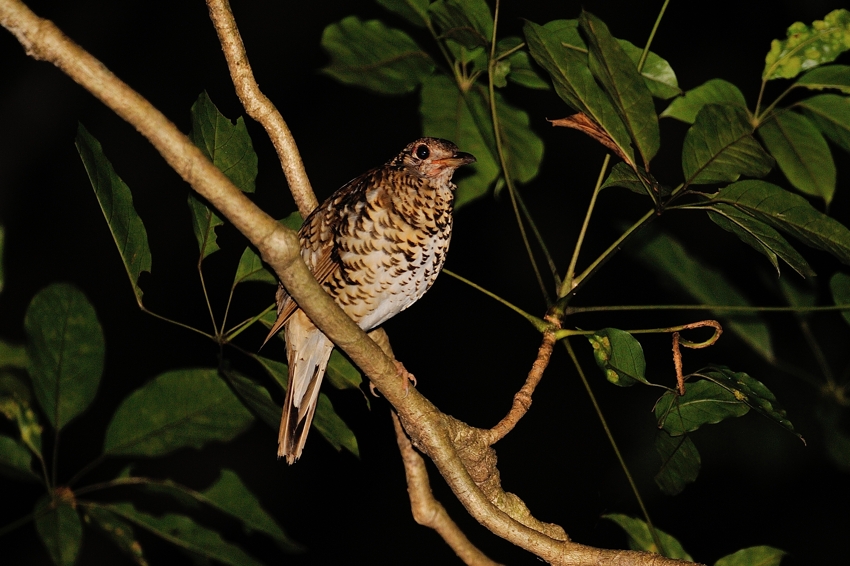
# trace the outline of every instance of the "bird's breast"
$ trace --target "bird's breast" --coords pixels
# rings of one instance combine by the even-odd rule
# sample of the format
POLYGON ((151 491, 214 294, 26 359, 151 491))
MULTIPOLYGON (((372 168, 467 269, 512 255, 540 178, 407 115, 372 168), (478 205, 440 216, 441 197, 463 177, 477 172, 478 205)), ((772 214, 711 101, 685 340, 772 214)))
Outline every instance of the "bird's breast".
POLYGON ((336 244, 340 268, 335 276, 326 281, 325 287, 345 311, 365 330, 375 328, 422 297, 434 281, 442 268, 450 241, 452 224, 450 208, 443 210, 432 206, 417 218, 425 222, 410 223, 396 208, 376 197, 356 203, 355 210, 351 210, 336 237, 336 244))

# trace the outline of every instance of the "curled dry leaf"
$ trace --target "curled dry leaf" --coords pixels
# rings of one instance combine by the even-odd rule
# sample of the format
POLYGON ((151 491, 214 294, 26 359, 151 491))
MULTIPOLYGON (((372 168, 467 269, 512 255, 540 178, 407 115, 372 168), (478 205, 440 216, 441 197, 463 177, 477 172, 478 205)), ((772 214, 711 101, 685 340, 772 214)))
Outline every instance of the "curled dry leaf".
POLYGON ((548 121, 554 126, 560 126, 578 130, 588 135, 612 151, 632 168, 635 167, 630 157, 625 154, 605 130, 588 116, 580 112, 567 117, 548 121))

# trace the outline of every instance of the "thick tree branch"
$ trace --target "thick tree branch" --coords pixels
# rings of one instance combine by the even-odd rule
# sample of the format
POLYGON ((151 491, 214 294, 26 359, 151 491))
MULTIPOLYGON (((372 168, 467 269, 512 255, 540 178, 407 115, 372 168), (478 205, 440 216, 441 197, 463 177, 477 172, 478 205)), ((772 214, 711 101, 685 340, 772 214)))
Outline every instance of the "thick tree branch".
POLYGON ((260 89, 253 74, 244 46, 229 4, 228 0, 206 0, 210 16, 218 35, 238 97, 249 115, 264 127, 276 150, 291 191, 302 217, 305 218, 319 205, 312 189, 294 139, 286 123, 275 106, 260 89))
POLYGON ((255 245, 299 305, 322 330, 351 357, 395 408, 414 445, 429 456, 463 505, 480 522, 497 535, 554 564, 691 564, 641 552, 595 549, 570 542, 560 527, 537 522, 517 497, 501 490, 494 452, 487 442, 488 432, 475 429, 442 413, 413 388, 407 393, 392 360, 325 293, 301 259, 297 235, 279 224, 250 201, 164 116, 147 101, 112 74, 100 62, 70 40, 52 23, 38 17, 18 0, 0 0, 0 24, 16 36, 31 57, 54 64, 133 126, 148 139, 177 173, 214 206, 255 245))

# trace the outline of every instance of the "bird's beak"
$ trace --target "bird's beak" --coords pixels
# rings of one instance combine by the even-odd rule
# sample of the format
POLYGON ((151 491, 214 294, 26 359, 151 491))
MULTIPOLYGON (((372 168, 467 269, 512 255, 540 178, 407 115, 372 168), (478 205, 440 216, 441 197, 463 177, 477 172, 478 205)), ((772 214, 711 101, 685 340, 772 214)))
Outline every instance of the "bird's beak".
POLYGON ((468 164, 476 162, 476 158, 471 154, 463 152, 457 152, 454 156, 434 161, 442 167, 449 167, 456 168, 468 164))

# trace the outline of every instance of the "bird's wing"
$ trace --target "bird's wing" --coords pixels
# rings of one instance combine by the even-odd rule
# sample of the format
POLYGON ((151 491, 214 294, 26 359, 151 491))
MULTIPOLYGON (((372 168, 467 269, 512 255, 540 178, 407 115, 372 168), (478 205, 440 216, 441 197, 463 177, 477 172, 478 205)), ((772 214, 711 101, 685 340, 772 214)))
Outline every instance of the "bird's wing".
MULTIPOLYGON (((302 249, 310 250, 304 259, 317 281, 321 284, 334 275, 340 268, 340 261, 336 253, 335 231, 350 204, 356 202, 371 183, 373 177, 380 169, 374 169, 349 181, 310 214, 299 232, 302 249)), ((276 300, 278 308, 278 316, 263 344, 263 345, 282 329, 284 325, 298 309, 298 306, 281 285, 277 291, 276 300)))

